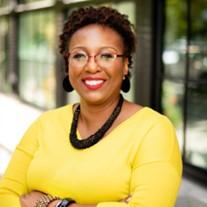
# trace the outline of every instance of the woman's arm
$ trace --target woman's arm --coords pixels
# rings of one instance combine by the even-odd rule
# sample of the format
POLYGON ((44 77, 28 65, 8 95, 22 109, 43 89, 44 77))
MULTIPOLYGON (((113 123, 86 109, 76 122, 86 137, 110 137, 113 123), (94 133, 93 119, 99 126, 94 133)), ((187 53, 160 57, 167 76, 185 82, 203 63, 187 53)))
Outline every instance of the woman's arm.
POLYGON ((165 116, 160 116, 146 133, 142 140, 142 142, 137 151, 136 156, 132 164, 132 169, 130 187, 130 194, 132 195, 130 200, 128 203, 112 202, 102 202, 97 204, 97 207, 174 207, 182 176, 182 162, 180 152, 178 145, 177 139, 174 128, 169 120, 165 116))
POLYGON ((9 164, 5 173, 1 181, 0 182, 0 201, 1 207, 21 207, 19 199, 21 195, 28 193, 27 184, 26 186, 27 171, 31 161, 33 159, 33 155, 38 147, 37 139, 40 128, 39 126, 39 122, 36 121, 26 132, 16 149, 13 154, 9 164))
MULTIPOLYGON (((175 203, 181 180, 182 172, 182 162, 180 152, 174 127, 171 123, 165 116, 161 116, 152 126, 148 131, 144 137, 140 146, 133 164, 133 167, 131 179, 131 185, 130 191, 132 195, 131 201, 129 202, 129 206, 144 207, 174 207, 175 203)), ((108 206, 101 206, 101 205, 97 207, 110 207, 108 206)))
MULTIPOLYGON (((35 206, 35 204, 43 195, 47 195, 43 193, 38 191, 33 191, 25 195, 20 196, 20 202, 22 207, 31 207, 35 206)), ((73 203, 69 205, 71 206, 69 207, 96 207, 96 205, 94 204, 83 204, 73 203)), ((61 200, 59 199, 57 199, 55 200, 50 203, 49 203, 47 207, 56 207, 56 206, 61 200)), ((131 196, 128 196, 128 197, 121 200, 118 202, 124 203, 128 203, 131 198, 131 196)))

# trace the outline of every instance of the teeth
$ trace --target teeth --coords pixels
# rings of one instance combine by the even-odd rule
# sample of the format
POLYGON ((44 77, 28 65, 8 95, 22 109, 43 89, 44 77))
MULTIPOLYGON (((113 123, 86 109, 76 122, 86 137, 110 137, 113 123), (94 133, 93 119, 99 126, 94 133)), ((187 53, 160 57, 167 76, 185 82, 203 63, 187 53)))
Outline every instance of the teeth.
POLYGON ((85 80, 85 83, 88 85, 92 86, 97 85, 103 83, 103 80, 85 80))

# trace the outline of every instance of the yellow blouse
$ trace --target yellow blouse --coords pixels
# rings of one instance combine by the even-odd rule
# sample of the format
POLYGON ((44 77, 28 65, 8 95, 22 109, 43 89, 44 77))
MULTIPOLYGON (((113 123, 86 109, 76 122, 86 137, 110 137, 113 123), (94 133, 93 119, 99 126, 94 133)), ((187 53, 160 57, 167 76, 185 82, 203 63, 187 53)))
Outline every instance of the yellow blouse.
POLYGON ((169 120, 164 116, 147 107, 140 110, 123 122, 98 143, 91 147, 83 150, 79 150, 72 147, 68 138, 72 119, 72 105, 66 106, 43 113, 31 126, 27 131, 18 145, 14 153, 3 178, 0 182, 0 207, 20 207, 19 196, 33 190, 37 190, 54 195, 62 197, 69 197, 82 204, 97 204, 98 207, 173 207, 175 202, 181 179, 182 169, 182 163, 178 145, 174 129, 169 120), (129 195, 133 196, 128 204, 118 202, 129 195))

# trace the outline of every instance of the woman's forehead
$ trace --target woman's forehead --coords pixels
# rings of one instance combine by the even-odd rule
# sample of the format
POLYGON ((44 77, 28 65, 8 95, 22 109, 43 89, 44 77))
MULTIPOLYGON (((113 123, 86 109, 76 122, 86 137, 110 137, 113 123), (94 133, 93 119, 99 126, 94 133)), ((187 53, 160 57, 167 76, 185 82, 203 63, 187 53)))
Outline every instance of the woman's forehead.
POLYGON ((88 48, 105 47, 114 47, 119 49, 123 49, 124 45, 123 46, 123 41, 121 35, 113 29, 109 27, 100 25, 98 24, 92 24, 83 27, 76 31, 72 36, 69 43, 69 48, 78 47, 84 47, 88 48))

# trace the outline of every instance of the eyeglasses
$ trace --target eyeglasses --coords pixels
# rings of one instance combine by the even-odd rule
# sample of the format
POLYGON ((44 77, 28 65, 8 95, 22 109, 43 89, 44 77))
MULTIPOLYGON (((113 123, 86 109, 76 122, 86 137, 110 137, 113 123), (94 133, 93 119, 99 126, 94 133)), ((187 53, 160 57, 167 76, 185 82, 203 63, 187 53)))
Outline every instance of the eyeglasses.
POLYGON ((77 50, 69 53, 69 64, 74 67, 78 67, 81 68, 85 66, 88 62, 90 58, 94 58, 95 61, 100 67, 107 68, 113 65, 117 58, 121 57, 125 57, 124 56, 123 54, 118 54, 115 52, 110 51, 105 49, 105 50, 99 52, 98 54, 94 55, 90 55, 86 52, 82 50, 77 50))

